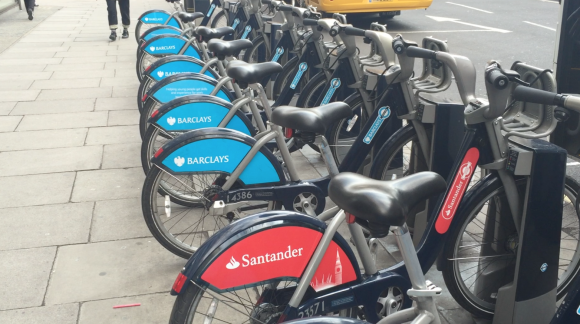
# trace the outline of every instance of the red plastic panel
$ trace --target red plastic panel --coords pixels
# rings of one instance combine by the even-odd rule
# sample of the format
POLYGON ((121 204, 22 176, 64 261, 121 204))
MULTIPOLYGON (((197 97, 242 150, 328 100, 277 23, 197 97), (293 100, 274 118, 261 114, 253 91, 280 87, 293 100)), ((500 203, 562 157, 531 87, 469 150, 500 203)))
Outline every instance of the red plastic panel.
POLYGON ((349 259, 343 250, 332 240, 314 276, 310 284, 316 291, 320 291, 326 289, 345 283, 356 280, 356 273, 349 259))
POLYGON ((477 148, 473 147, 468 150, 463 160, 458 172, 455 176, 451 189, 445 199, 444 204, 435 224, 436 231, 441 234, 446 233, 461 201, 476 168, 479 157, 479 152, 477 148))
MULTIPOLYGON (((322 236, 320 232, 307 228, 294 226, 269 229, 250 236, 236 243, 219 256, 208 268, 201 277, 205 281, 222 290, 280 277, 292 277, 299 278, 302 274, 322 236)), ((345 255, 343 260, 348 260, 345 255)), ((336 247, 334 252, 336 256, 336 247)))

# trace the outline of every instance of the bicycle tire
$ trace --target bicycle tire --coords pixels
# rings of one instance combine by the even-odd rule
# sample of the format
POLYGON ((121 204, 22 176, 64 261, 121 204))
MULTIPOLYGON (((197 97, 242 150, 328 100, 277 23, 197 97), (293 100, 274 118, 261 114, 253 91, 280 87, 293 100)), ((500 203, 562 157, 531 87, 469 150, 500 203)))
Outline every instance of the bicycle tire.
POLYGON ((298 57, 294 57, 284 65, 282 71, 278 75, 274 83, 273 88, 273 99, 276 100, 279 96, 281 92, 285 87, 287 83, 293 81, 293 77, 296 73, 298 71, 297 68, 299 62, 298 57))
POLYGON ((326 85, 328 81, 324 72, 322 71, 311 78, 306 85, 300 94, 297 100, 296 105, 297 107, 306 108, 311 108, 316 102, 322 93, 322 91, 326 85))
POLYGON ((143 109, 143 102, 142 100, 144 96, 151 87, 152 86, 156 83, 155 81, 148 77, 142 80, 139 87, 137 97, 137 104, 139 112, 142 113, 143 109))
POLYGON ((155 142, 159 136, 168 140, 164 142, 166 142, 174 138, 169 134, 162 134, 162 132, 159 128, 155 127, 149 127, 146 132, 143 138, 141 149, 141 159, 142 167, 144 171, 145 175, 149 172, 151 165, 150 160, 153 155, 159 147, 165 143, 159 143, 159 145, 155 145, 155 142))
POLYGON ((262 35, 260 35, 252 40, 253 46, 249 49, 245 51, 243 57, 243 61, 244 61, 248 63, 260 63, 262 62, 258 62, 258 57, 253 55, 257 55, 261 47, 264 52, 265 50, 265 56, 267 61, 270 56, 270 54, 267 49, 264 38, 262 35))
POLYGON ((139 129, 141 137, 142 141, 143 140, 146 132, 149 127, 148 121, 154 111, 156 111, 161 105, 161 104, 152 99, 146 101, 143 106, 143 110, 141 112, 139 120, 139 129))
MULTIPOLYGON (((492 318, 495 310, 495 303, 487 302, 482 300, 476 301, 470 292, 469 295, 458 281, 463 279, 459 278, 455 270, 457 270, 455 260, 449 260, 456 258, 455 249, 457 240, 464 235, 464 230, 468 224, 478 216, 476 213, 483 208, 486 202, 493 200, 493 204, 501 203, 500 196, 505 190, 500 180, 494 183, 481 190, 475 199, 470 199, 464 206, 460 205, 459 209, 456 214, 449 230, 449 236, 445 245, 443 253, 444 264, 442 270, 445 283, 451 294, 458 303, 458 304, 471 313, 486 318, 492 318)), ((571 260, 572 269, 568 276, 561 283, 559 278, 557 293, 558 300, 564 297, 571 283, 578 274, 579 270, 580 262, 578 262, 578 245, 576 246, 575 256, 571 260), (572 265, 573 261, 577 262, 572 265)), ((576 199, 580 185, 574 180, 567 176, 565 182, 565 202, 567 197, 576 199)), ((515 181, 519 192, 525 192, 526 180, 522 179, 515 181)), ((578 221, 579 216, 572 202, 570 210, 572 219, 578 221)), ((510 282, 513 278, 501 278, 510 282)), ((467 249, 475 249, 472 247, 467 247, 467 249)), ((517 254, 514 253, 513 260, 517 254)), ((490 263, 496 261, 485 261, 490 263)), ((501 242, 497 245, 504 245, 501 242)))
MULTIPOLYGON (((141 202, 144 219, 151 233, 160 244, 169 251, 183 258, 190 258, 201 245, 203 240, 235 220, 234 217, 212 216, 207 212, 203 196, 207 190, 216 189, 216 184, 223 179, 223 174, 215 172, 216 177, 207 181, 208 172, 197 172, 184 175, 193 185, 189 187, 198 187, 195 183, 197 176, 200 186, 211 186, 198 191, 192 192, 187 188, 178 188, 169 190, 168 180, 164 180, 164 175, 170 180, 180 175, 172 175, 157 167, 152 167, 147 174, 142 192, 141 202), (167 209, 167 195, 170 200, 170 207, 172 217, 168 216, 161 221, 162 212, 158 214, 159 210, 167 209), (197 219, 196 225, 187 225, 193 220, 197 219), (186 242, 190 236, 192 244, 188 246, 186 242), (197 238, 199 238, 199 245, 193 246, 197 238), (177 225, 183 220, 186 225, 177 225), (177 237, 182 237, 187 234, 182 241, 177 237), (171 230, 178 231, 174 235, 171 230), (198 200, 187 199, 193 197, 198 200), (171 205, 172 202, 180 206, 171 205), (165 226, 170 226, 168 230, 165 226)), ((254 208, 247 208, 244 212, 248 210, 253 211, 259 208, 266 208, 266 210, 278 210, 282 208, 281 202, 274 201, 264 206, 265 204, 247 205, 254 208)), ((236 189, 242 188, 242 184, 236 183, 236 189)), ((185 178, 177 181, 179 185, 185 178)))
MULTIPOLYGON (((361 95, 357 93, 350 96, 343 101, 350 106, 353 111, 353 117, 342 119, 333 123, 326 135, 331 151, 337 165, 339 166, 350 147, 346 151, 341 149, 346 144, 344 139, 340 139, 341 134, 345 134, 346 130, 345 128, 350 120, 356 115, 358 116, 357 121, 349 132, 355 140, 360 133, 360 129, 366 124, 368 117, 361 95)), ((350 146, 352 146, 351 142, 350 146)))
POLYGON ((155 58, 150 64, 159 59, 163 57, 164 56, 153 56, 144 51, 140 51, 137 58, 136 63, 136 71, 139 82, 141 82, 143 78, 143 71, 144 73, 146 67, 143 66, 144 62, 143 61, 149 57, 155 58))
MULTIPOLYGON (((145 24, 141 21, 139 20, 136 25, 135 27, 135 31, 134 33, 136 41, 139 44, 142 34, 141 30, 143 25, 148 25, 148 27, 151 28, 153 27, 163 25, 161 24, 145 24), (150 25, 150 27, 149 26, 150 25)), ((144 34, 144 31, 143 32, 144 34)))
POLYGON ((228 18, 224 10, 220 10, 212 19, 210 24, 211 28, 217 28, 229 26, 228 18))

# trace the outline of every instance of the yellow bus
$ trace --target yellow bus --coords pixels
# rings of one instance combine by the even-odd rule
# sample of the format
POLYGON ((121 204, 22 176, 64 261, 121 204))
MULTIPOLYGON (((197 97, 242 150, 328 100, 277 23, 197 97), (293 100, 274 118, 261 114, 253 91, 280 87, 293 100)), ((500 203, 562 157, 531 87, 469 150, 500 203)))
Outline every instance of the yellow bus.
POLYGON ((327 13, 341 13, 345 14, 352 13, 374 13, 378 12, 383 18, 391 18, 397 15, 399 15, 401 10, 422 9, 431 6, 432 0, 303 0, 306 5, 311 5, 317 8, 317 11, 327 13))

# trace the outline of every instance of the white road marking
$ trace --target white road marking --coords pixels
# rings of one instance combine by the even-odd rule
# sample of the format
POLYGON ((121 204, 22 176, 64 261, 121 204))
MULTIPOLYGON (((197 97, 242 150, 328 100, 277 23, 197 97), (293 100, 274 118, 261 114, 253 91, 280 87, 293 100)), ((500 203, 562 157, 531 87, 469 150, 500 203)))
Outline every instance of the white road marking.
POLYGON ((463 32, 494 32, 493 30, 477 29, 475 30, 441 30, 421 31, 389 31, 389 33, 395 35, 393 34, 414 33, 444 33, 463 32))
POLYGON ((556 31, 556 29, 554 28, 549 27, 541 25, 527 21, 522 21, 525 23, 536 26, 540 27, 554 31, 556 31))
POLYGON ((570 162, 565 165, 570 166, 580 165, 580 162, 570 162))
POLYGON ((485 10, 472 7, 464 5, 451 2, 446 2, 446 3, 458 6, 464 7, 470 9, 479 11, 491 14, 494 13, 486 10, 485 10))
POLYGON ((510 33, 511 31, 496 28, 479 25, 464 22, 454 18, 449 18, 433 16, 426 15, 426 17, 430 18, 438 22, 451 22, 465 25, 478 28, 501 33, 510 33))

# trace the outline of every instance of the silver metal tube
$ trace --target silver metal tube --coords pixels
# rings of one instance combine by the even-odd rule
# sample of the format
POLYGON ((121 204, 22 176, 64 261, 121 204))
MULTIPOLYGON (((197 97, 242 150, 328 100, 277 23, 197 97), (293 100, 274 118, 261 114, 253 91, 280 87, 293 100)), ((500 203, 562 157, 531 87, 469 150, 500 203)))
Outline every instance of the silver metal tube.
POLYGON ((417 307, 412 307, 407 309, 401 310, 384 318, 380 320, 377 324, 399 324, 403 323, 410 322, 419 314, 417 309, 415 308, 417 307))
POLYGON ((340 211, 332 220, 325 231, 316 249, 301 278, 291 299, 288 304, 292 307, 298 307, 305 294, 326 251, 334 235, 337 231, 340 225, 345 218, 345 214, 344 211, 340 211))
POLYGON ((426 281, 420 264, 416 252, 415 248, 406 224, 395 228, 394 233, 406 268, 413 288, 422 290, 426 289, 426 281))
POLYGON ((228 112, 226 115, 219 124, 218 127, 221 128, 225 128, 227 125, 231 120, 239 108, 245 105, 252 100, 249 98, 244 98, 241 100, 236 102, 228 112))
POLYGON ((229 190, 245 169, 261 148, 269 141, 276 136, 276 132, 271 132, 266 135, 258 140, 252 147, 236 168, 232 173, 226 182, 222 187, 225 190, 229 190))
POLYGON ((317 135, 315 140, 315 144, 317 144, 322 154, 321 154, 328 170, 331 178, 339 174, 338 167, 331 152, 330 147, 326 139, 323 135, 317 135))
POLYGON ((330 208, 327 210, 318 215, 316 218, 324 222, 330 219, 336 215, 340 210, 341 209, 337 206, 333 206, 335 207, 330 208))
POLYGON ((359 254, 366 275, 374 275, 377 271, 376 265, 369 248, 367 243, 363 232, 361 226, 355 223, 349 223, 348 226, 350 232, 355 244, 355 246, 359 254))
POLYGON ((216 85, 209 95, 212 96, 216 96, 216 95, 223 86, 227 84, 227 82, 231 81, 231 78, 226 76, 227 77, 221 77, 218 81, 216 85))
MULTIPOLYGON (((209 60, 204 64, 202 70, 198 73, 203 74, 210 68, 210 66, 218 62, 219 61, 218 58, 213 58, 209 60)), ((226 74, 221 74, 221 70, 220 72, 220 76, 226 76, 226 74)))

